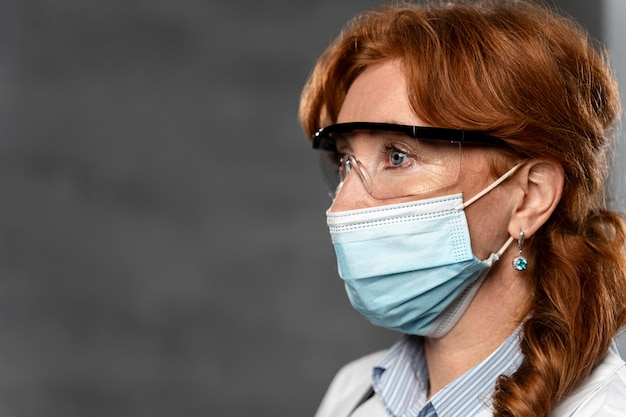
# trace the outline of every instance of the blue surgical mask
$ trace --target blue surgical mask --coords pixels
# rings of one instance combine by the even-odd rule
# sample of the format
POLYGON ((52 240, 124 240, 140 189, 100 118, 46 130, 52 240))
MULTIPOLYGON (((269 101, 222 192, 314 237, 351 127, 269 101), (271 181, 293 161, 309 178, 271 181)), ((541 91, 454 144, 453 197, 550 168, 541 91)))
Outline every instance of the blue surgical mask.
POLYGON ((472 253, 469 231, 464 209, 513 174, 518 164, 491 185, 469 201, 463 202, 462 194, 458 194, 412 202, 339 212, 327 212, 327 221, 337 257, 339 274, 344 281, 349 300, 355 309, 376 325, 410 334, 433 337, 442 337, 456 324, 474 297, 490 268, 514 240, 511 236, 498 251, 482 261, 472 253))

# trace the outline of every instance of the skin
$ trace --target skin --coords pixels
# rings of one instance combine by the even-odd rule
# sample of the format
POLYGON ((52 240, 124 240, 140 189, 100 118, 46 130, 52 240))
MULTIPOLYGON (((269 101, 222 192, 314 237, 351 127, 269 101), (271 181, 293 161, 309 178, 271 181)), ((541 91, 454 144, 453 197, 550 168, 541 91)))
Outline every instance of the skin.
MULTIPOLYGON (((530 294, 526 272, 515 271, 510 264, 518 251, 516 240, 492 268, 466 312, 452 330, 441 338, 425 338, 425 352, 429 373, 429 397, 480 362, 496 349, 519 324, 528 313, 530 294)), ((517 238, 522 230, 528 238, 549 218, 560 198, 563 185, 563 169, 557 162, 546 160, 525 161, 513 177, 490 192, 465 209, 474 253, 479 259, 485 259, 492 253, 497 252, 510 236, 517 238)), ((337 122, 382 122, 426 126, 413 112, 406 93, 406 81, 400 62, 388 61, 367 68, 352 84, 339 113, 337 122)), ((496 179, 491 175, 487 157, 493 149, 464 147, 460 178, 456 184, 420 195, 412 199, 422 199, 462 192, 466 201, 487 187, 496 179)), ((357 175, 350 173, 341 186, 329 211, 336 212, 397 203, 403 200, 378 200, 369 195, 357 175)), ((374 141, 355 137, 342 144, 340 151, 354 154, 367 165, 367 159, 377 145, 374 141)))

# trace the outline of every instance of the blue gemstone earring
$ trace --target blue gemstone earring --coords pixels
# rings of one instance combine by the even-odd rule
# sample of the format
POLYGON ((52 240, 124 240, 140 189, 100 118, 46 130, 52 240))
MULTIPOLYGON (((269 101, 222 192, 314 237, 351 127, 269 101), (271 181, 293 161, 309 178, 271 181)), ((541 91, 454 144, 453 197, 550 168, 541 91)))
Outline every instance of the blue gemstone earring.
POLYGON ((524 271, 527 267, 528 263, 527 259, 523 256, 522 252, 522 248, 524 240, 524 232, 522 231, 520 232, 519 243, 519 251, 518 255, 514 258, 512 264, 513 264, 513 268, 518 271, 524 271))

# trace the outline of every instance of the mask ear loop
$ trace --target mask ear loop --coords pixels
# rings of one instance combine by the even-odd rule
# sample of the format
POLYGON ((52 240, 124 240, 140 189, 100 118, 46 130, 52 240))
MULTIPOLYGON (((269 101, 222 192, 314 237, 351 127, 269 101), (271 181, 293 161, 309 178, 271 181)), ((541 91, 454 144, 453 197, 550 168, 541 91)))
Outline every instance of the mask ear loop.
MULTIPOLYGON (((462 210, 470 205, 488 193, 499 185, 514 174, 524 162, 524 160, 515 165, 511 168, 495 181, 483 190, 467 201, 455 207, 458 210, 462 210)), ((491 264, 499 260, 502 255, 508 248, 515 239, 511 235, 498 252, 492 254, 489 260, 491 264)))
POLYGON ((499 260, 502 255, 508 248, 512 243, 514 241, 514 237, 510 236, 509 238, 497 253, 491 255, 493 259, 494 263, 495 261, 499 260))
POLYGON ((498 186, 503 182, 514 174, 524 162, 519 162, 486 188, 465 202, 455 207, 455 209, 459 210, 463 210, 498 186))
POLYGON ((510 236, 500 249, 495 253, 493 253, 486 259, 482 262, 486 262, 489 266, 492 266, 495 262, 499 261, 500 258, 506 250, 507 250, 514 240, 514 237, 510 236))

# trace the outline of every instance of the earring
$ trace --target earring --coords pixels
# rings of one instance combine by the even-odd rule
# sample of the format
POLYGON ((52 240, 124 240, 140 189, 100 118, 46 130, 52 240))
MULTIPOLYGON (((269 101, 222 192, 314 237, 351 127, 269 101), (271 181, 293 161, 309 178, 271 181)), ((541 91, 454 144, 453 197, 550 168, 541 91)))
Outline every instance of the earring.
POLYGON ((522 248, 524 240, 524 233, 525 232, 521 231, 518 243, 519 243, 519 251, 518 255, 514 258, 512 262, 513 266, 514 269, 518 271, 524 271, 527 267, 528 263, 527 259, 523 256, 522 252, 522 248))

